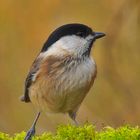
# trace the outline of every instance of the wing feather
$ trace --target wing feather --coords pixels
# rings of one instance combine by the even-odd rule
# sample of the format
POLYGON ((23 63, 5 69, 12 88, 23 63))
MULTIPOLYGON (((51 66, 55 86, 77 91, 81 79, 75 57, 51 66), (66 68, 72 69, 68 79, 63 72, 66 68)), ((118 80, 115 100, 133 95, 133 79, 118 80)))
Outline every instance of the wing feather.
POLYGON ((41 62, 42 58, 41 57, 37 57, 37 58, 33 63, 31 67, 29 72, 25 81, 25 90, 24 94, 21 98, 21 101, 28 102, 30 102, 29 91, 29 89, 33 82, 35 82, 35 77, 34 79, 35 75, 39 69, 41 62))

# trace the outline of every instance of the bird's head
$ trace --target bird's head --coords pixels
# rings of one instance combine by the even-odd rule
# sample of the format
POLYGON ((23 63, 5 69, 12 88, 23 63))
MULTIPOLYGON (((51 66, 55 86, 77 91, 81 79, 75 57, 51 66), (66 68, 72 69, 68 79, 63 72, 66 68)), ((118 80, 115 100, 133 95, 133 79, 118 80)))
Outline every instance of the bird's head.
POLYGON ((66 52, 73 55, 78 56, 89 56, 91 49, 92 46, 96 39, 98 39, 104 36, 105 36, 105 34, 100 32, 96 32, 94 31, 89 27, 85 25, 76 23, 74 24, 67 24, 62 26, 58 28, 53 32, 51 34, 46 42, 43 47, 41 51, 43 53, 49 50, 49 52, 53 53, 57 55, 59 55, 63 53, 64 52, 66 52))

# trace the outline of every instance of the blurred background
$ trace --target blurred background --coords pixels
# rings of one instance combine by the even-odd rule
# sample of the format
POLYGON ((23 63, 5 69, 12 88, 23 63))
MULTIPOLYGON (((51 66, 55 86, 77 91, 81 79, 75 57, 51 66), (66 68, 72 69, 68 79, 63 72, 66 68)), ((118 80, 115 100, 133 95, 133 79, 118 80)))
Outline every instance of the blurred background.
MULTIPOLYGON (((30 66, 50 33, 56 28, 63 24, 76 22, 86 24, 97 31, 105 32, 107 36, 104 38, 96 42, 94 49, 92 49, 92 54, 97 63, 98 73, 95 83, 83 103, 78 113, 77 120, 82 124, 87 121, 88 121, 94 124, 99 128, 105 125, 111 125, 109 126, 117 127, 123 124, 140 125, 140 0, 99 0, 101 1, 93 0, 44 0, 40 1, 26 0, 1 0, 0 9, 0 72, 1 70, 0 79, 0 131, 12 134, 24 130, 28 130, 32 123, 36 113, 36 110, 33 105, 20 102, 19 98, 24 92, 24 82, 30 66)), ((54 131, 58 124, 64 124, 71 123, 71 120, 66 115, 56 114, 43 114, 40 118, 37 127, 37 132, 41 133, 45 131, 54 131)))

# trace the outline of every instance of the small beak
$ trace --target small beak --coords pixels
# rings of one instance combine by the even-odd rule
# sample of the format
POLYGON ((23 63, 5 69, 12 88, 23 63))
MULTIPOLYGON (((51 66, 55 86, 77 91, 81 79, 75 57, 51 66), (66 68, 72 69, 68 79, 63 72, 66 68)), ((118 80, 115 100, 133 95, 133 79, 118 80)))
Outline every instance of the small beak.
POLYGON ((97 39, 101 38, 105 36, 105 33, 99 32, 94 32, 94 38, 97 39))

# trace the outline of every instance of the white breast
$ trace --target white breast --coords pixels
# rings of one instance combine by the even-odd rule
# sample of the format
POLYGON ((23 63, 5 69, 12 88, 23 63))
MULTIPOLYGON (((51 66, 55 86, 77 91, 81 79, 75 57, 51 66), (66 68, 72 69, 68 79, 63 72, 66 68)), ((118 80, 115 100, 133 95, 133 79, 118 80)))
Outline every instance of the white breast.
MULTIPOLYGON (((69 86, 71 86, 71 88, 75 86, 83 86, 88 82, 89 82, 96 71, 96 65, 94 61, 92 60, 94 59, 87 58, 87 59, 79 64, 79 65, 72 69, 71 70, 66 76, 69 80, 69 77, 71 82, 70 81, 69 86)), ((67 84, 69 83, 65 83, 67 84)), ((67 86, 69 85, 65 85, 67 86)), ((64 76, 65 78, 65 75, 64 76)))
POLYGON ((57 97, 57 101, 60 100, 56 106, 60 106, 62 112, 66 112, 70 110, 76 110, 79 106, 83 100, 89 90, 89 86, 92 82, 94 75, 96 75, 96 67, 95 63, 92 59, 88 58, 84 61, 77 66, 78 67, 73 67, 69 72, 65 73, 59 77, 59 82, 57 82, 56 92, 53 93, 55 93, 54 96, 57 97))

